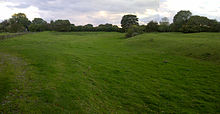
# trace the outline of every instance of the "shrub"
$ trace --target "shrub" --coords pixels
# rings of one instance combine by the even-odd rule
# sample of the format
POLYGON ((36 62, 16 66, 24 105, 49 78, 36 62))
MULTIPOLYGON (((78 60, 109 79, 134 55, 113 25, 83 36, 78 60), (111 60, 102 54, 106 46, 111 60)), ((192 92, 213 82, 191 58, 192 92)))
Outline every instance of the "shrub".
POLYGON ((143 29, 142 27, 136 25, 132 25, 132 27, 131 25, 127 31, 126 35, 126 39, 127 38, 133 37, 137 35, 142 34, 144 30, 143 29))

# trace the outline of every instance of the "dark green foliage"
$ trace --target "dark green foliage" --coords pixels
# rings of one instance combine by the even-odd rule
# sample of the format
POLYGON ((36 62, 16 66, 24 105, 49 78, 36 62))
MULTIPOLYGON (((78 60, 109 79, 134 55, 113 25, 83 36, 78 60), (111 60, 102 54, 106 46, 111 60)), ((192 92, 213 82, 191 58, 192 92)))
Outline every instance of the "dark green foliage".
POLYGON ((105 24, 101 24, 97 27, 93 27, 93 25, 92 24, 88 24, 84 26, 73 26, 71 27, 71 31, 85 31, 83 32, 88 31, 98 31, 113 32, 120 32, 121 30, 117 25, 107 24, 109 23, 105 24))
POLYGON ((145 29, 145 32, 157 32, 158 31, 158 27, 159 27, 158 23, 153 21, 150 21, 147 25, 145 29))
POLYGON ((220 32, 220 23, 219 21, 216 27, 218 32, 220 32))
POLYGON ((219 32, 220 30, 220 23, 216 20, 210 20, 209 18, 209 24, 211 28, 210 31, 213 32, 219 32))
POLYGON ((44 25, 48 23, 47 22, 41 18, 34 18, 34 21, 33 19, 32 24, 40 25, 44 25))
POLYGON ((177 31, 177 27, 173 22, 172 25, 171 23, 169 27, 171 32, 176 32, 177 31))
POLYGON ((217 21, 208 19, 207 17, 197 16, 194 16, 190 17, 190 18, 184 26, 183 24, 183 32, 188 33, 203 32, 216 32, 218 31, 217 27, 218 23, 217 21))
POLYGON ((169 19, 166 17, 165 17, 161 19, 160 24, 161 25, 165 25, 169 26, 169 19))
POLYGON ((104 24, 100 24, 99 26, 95 27, 91 24, 76 26, 75 25, 70 23, 69 20, 60 20, 52 21, 48 24, 46 21, 41 18, 33 18, 35 19, 31 23, 28 19, 24 13, 20 13, 12 15, 12 18, 11 18, 0 23, 0 32, 24 32, 29 31, 34 32, 49 31, 68 32, 72 31, 85 32, 93 32, 97 31, 112 32, 126 32, 130 26, 136 25, 144 29, 145 32, 182 32, 186 33, 203 32, 219 32, 220 30, 220 26, 219 22, 215 20, 211 20, 206 17, 194 16, 191 15, 193 14, 189 11, 180 10, 175 16, 173 20, 173 23, 169 24, 169 19, 166 17, 162 18, 160 22, 159 23, 151 21, 146 26, 144 25, 139 26, 138 21, 138 19, 136 15, 124 15, 121 21, 121 24, 122 28, 120 28, 116 25, 108 24, 110 23, 104 24))
POLYGON ((26 28, 22 25, 17 23, 13 23, 8 26, 6 27, 8 28, 6 28, 8 32, 14 33, 19 32, 25 32, 26 30, 26 28))
POLYGON ((88 24, 84 26, 79 25, 81 26, 79 26, 71 25, 71 31, 79 31, 77 32, 82 31, 95 31, 95 30, 92 24, 88 24))
POLYGON ((158 31, 161 32, 170 32, 169 19, 166 17, 162 18, 162 20, 160 22, 160 26, 159 24, 158 31))
POLYGON ((29 27, 29 31, 34 32, 40 32, 49 30, 49 24, 47 24, 47 22, 40 18, 34 18, 34 20, 33 20, 31 25, 29 27))
POLYGON ((1 28, 0 28, 2 32, 14 32, 12 33, 19 32, 23 32, 28 31, 28 27, 30 24, 31 23, 28 19, 24 13, 17 13, 19 14, 15 14, 11 16, 13 17, 8 20, 3 21, 1 24, 1 28))
POLYGON ((96 31, 100 31, 111 32, 119 32, 120 30, 118 27, 118 26, 110 24, 106 23, 108 24, 102 24, 97 27, 96 26, 96 31))
POLYGON ((170 26, 168 25, 159 25, 158 30, 158 32, 170 32, 171 30, 170 31, 170 26))
POLYGON ((140 25, 138 23, 138 19, 136 15, 124 15, 122 18, 121 22, 121 26, 125 32, 126 31, 127 31, 130 26, 135 25, 140 25))
POLYGON ((0 22, 0 33, 5 31, 4 30, 4 29, 2 24, 0 22))
POLYGON ((71 26, 71 31, 74 31, 75 25, 73 24, 69 25, 71 26))
POLYGON ((93 25, 92 24, 88 24, 84 26, 88 28, 93 28, 93 25))
MULTIPOLYGON (((18 24, 24 27, 26 32, 27 30, 28 32, 28 27, 31 23, 28 19, 24 13, 20 13, 12 15, 12 18, 9 19, 10 24, 18 24)), ((23 30, 18 30, 21 31, 23 30)))
POLYGON ((4 21, 0 23, 0 28, 1 26, 0 31, 3 32, 9 32, 7 30, 7 26, 11 25, 10 24, 8 20, 4 20, 4 21))
POLYGON ((29 31, 33 32, 37 32, 48 31, 49 29, 49 25, 47 24, 31 24, 29 27, 29 31))
POLYGON ((126 33, 126 38, 134 37, 135 36, 143 33, 144 32, 144 28, 136 25, 131 25, 133 26, 130 26, 126 33))
POLYGON ((175 26, 175 29, 173 30, 178 31, 182 31, 182 26, 187 23, 188 19, 192 16, 192 13, 190 11, 186 11, 182 10, 178 12, 174 17, 173 22, 175 26))
POLYGON ((71 31, 71 24, 69 20, 56 20, 56 21, 51 23, 52 28, 54 31, 63 32, 67 32, 71 31))
POLYGON ((83 26, 79 25, 80 26, 71 26, 71 31, 78 32, 79 32, 84 30, 83 26))
POLYGON ((88 24, 84 26, 84 30, 87 31, 94 31, 94 28, 92 24, 88 24))

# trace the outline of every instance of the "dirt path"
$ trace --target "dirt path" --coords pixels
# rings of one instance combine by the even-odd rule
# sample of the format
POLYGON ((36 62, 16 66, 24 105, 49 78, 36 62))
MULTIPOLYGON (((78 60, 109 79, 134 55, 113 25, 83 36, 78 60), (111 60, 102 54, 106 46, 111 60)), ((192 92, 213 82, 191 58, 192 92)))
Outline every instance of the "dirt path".
POLYGON ((0 35, 0 41, 3 40, 12 38, 23 35, 28 34, 34 34, 34 32, 24 32, 22 33, 16 33, 12 34, 0 35))

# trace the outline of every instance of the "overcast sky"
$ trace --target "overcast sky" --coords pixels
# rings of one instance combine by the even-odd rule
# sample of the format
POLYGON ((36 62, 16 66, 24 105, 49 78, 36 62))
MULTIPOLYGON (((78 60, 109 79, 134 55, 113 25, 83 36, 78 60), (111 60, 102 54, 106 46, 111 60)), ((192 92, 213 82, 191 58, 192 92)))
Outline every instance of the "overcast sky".
POLYGON ((30 20, 36 17, 40 17, 48 21, 52 20, 61 19, 67 19, 71 21, 71 23, 78 25, 82 25, 90 23, 96 25, 100 24, 109 23, 120 25, 120 21, 123 15, 128 14, 135 14, 138 16, 140 24, 145 24, 151 20, 159 21, 163 17, 167 17, 171 20, 176 13, 181 10, 189 10, 195 15, 199 15, 206 16, 212 19, 216 19, 220 22, 220 0, 0 0, 0 21, 10 18, 12 14, 20 12, 25 13, 30 20))

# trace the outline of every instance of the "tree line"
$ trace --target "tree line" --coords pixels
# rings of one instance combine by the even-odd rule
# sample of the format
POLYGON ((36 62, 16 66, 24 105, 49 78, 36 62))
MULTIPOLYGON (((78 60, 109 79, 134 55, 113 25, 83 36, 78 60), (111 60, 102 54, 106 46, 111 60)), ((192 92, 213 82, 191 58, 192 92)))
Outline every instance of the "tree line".
POLYGON ((173 23, 169 23, 169 19, 166 17, 162 18, 160 22, 159 23, 155 21, 151 21, 146 25, 139 25, 138 23, 138 19, 136 15, 127 15, 123 16, 121 23, 123 30, 127 32, 126 37, 132 37, 139 34, 146 32, 179 32, 188 33, 207 32, 220 32, 220 22, 219 22, 216 20, 210 19, 206 17, 202 16, 194 15, 189 11, 181 10, 174 16, 173 23))
POLYGON ((28 32, 55 31, 61 32, 82 31, 96 31, 117 32, 127 32, 126 37, 130 37, 146 32, 181 32, 186 33, 207 32, 220 32, 220 24, 217 20, 213 20, 203 16, 194 15, 189 11, 181 10, 174 16, 173 23, 170 23, 169 19, 166 17, 162 18, 160 22, 152 21, 151 21, 146 25, 139 25, 138 19, 136 15, 125 15, 122 17, 121 24, 122 29, 116 25, 108 24, 101 24, 95 28, 92 24, 88 24, 83 26, 76 26, 73 24, 71 24, 69 20, 58 20, 47 22, 41 18, 34 18, 34 20, 30 21, 26 16, 24 13, 20 13, 12 15, 10 19, 2 21, 0 24, 0 32, 28 32))
POLYGON ((41 18, 35 18, 31 21, 28 19, 24 13, 17 13, 19 14, 14 14, 10 19, 2 21, 0 24, 0 32, 13 32, 11 33, 20 32, 33 32, 52 31, 64 32, 79 31, 96 31, 115 32, 120 32, 123 30, 116 25, 108 24, 109 23, 103 24, 98 25, 100 26, 95 27, 91 24, 89 24, 82 26, 76 26, 73 24, 71 24, 69 20, 60 20, 50 21, 49 23, 41 18))

